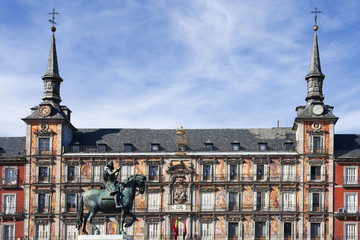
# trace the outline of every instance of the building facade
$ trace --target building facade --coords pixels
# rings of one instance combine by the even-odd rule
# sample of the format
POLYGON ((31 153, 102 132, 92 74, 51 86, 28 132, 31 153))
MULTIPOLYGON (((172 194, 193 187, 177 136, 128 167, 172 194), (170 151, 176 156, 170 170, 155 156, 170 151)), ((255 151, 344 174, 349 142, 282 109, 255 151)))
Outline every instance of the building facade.
POLYGON ((0 210, 0 239, 22 239, 24 232, 24 220, 25 216, 24 203, 24 186, 25 166, 24 139, 25 138, 22 137, 18 138, 0 138, 0 199, 1 203, 0 210))
MULTIPOLYGON (((42 78, 44 82, 44 94, 41 103, 31 109, 31 114, 22 119, 26 124, 26 137, 18 139, 17 147, 26 153, 19 156, 13 152, 4 161, 3 174, 16 166, 17 176, 21 176, 24 181, 23 188, 7 189, 24 195, 21 199, 25 200, 23 215, 11 214, 12 218, 19 222, 15 229, 23 228, 23 239, 75 239, 79 233, 76 228, 77 212, 81 194, 90 189, 99 187, 107 161, 113 161, 115 168, 122 166, 118 178, 123 183, 131 174, 144 174, 148 180, 144 195, 138 194, 132 211, 139 221, 125 231, 136 239, 173 239, 171 228, 171 219, 178 219, 180 238, 186 226, 186 239, 332 239, 337 236, 343 239, 357 239, 358 233, 358 168, 360 156, 360 147, 353 135, 335 135, 334 127, 338 118, 333 113, 333 107, 325 104, 322 89, 324 76, 321 70, 316 28, 315 29, 309 72, 306 76, 307 88, 306 105, 297 107, 293 127, 285 128, 253 129, 152 129, 76 129, 71 122, 71 110, 61 104, 60 87, 63 81, 58 70, 54 27, 46 72, 42 78)), ((103 234, 115 234, 119 232, 118 215, 99 213, 93 221, 103 234)), ((2 237, 8 230, 7 218, 2 218, 2 237)), ((7 145, 15 138, 0 138, 0 144, 7 145)), ((3 204, 7 202, 7 197, 2 199, 3 204)), ((88 233, 94 231, 88 227, 88 233)))

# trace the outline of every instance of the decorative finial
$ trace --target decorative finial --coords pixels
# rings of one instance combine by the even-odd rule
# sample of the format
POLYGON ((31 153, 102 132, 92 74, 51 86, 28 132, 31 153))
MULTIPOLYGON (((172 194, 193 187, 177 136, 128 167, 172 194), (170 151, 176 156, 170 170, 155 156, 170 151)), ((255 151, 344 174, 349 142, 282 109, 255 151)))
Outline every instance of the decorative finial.
POLYGON ((322 11, 318 11, 317 8, 318 7, 315 7, 315 11, 311 11, 310 13, 315 14, 315 19, 314 17, 315 22, 315 26, 313 28, 314 31, 317 31, 318 30, 317 21, 317 14, 322 13, 322 11))
POLYGON ((55 15, 59 14, 59 12, 55 12, 55 8, 53 8, 53 11, 47 14, 52 15, 52 19, 49 19, 49 23, 50 21, 53 25, 51 28, 51 31, 54 32, 56 31, 56 29, 54 25, 57 24, 55 21, 55 15))

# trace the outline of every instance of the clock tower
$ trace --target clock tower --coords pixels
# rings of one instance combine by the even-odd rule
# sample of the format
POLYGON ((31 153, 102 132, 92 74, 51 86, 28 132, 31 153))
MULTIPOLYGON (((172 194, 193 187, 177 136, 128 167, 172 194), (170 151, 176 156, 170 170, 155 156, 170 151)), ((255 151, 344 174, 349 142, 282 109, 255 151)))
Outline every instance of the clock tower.
POLYGON ((25 167, 25 211, 28 215, 25 219, 25 229, 28 229, 24 233, 24 238, 38 239, 45 232, 52 232, 51 239, 59 237, 61 225, 60 223, 61 193, 60 185, 62 173, 62 154, 67 146, 71 141, 76 128, 70 123, 70 109, 65 106, 60 105, 61 100, 60 95, 60 85, 63 80, 59 74, 58 63, 55 40, 55 35, 56 27, 51 27, 52 35, 50 48, 46 71, 42 78, 44 85, 44 93, 40 104, 31 108, 31 114, 22 119, 26 124, 26 145, 27 159, 25 167))
POLYGON ((310 236, 315 229, 322 236, 327 236, 323 239, 332 239, 333 229, 333 191, 334 171, 333 167, 334 159, 334 127, 338 118, 333 114, 333 107, 324 103, 324 97, 322 89, 323 85, 323 81, 325 77, 321 70, 320 59, 317 35, 318 26, 316 24, 313 28, 315 32, 314 35, 310 65, 309 72, 304 79, 307 81, 307 88, 306 105, 296 107, 297 116, 292 129, 296 131, 297 150, 300 155, 300 176, 303 176, 300 182, 300 212, 304 212, 301 223, 304 235, 308 234, 310 236))

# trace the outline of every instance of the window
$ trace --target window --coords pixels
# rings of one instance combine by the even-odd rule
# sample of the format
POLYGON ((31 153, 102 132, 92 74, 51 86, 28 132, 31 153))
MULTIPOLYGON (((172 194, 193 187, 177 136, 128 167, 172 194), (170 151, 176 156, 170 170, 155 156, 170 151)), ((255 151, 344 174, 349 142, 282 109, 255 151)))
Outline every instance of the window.
POLYGON ((124 145, 124 151, 127 152, 131 152, 133 148, 132 144, 126 143, 124 145))
POLYGON ((211 165, 204 165, 202 166, 203 174, 203 180, 206 181, 211 180, 211 165))
POLYGON ((282 165, 282 180, 285 181, 295 181, 295 175, 296 177, 295 169, 295 165, 288 164, 286 165, 282 165))
POLYGON ((325 136, 310 136, 309 139, 309 153, 313 153, 318 154, 324 153, 324 142, 325 136))
POLYGON ((358 181, 358 168, 356 167, 345 167, 345 184, 359 184, 358 181))
POLYGON ((295 211, 296 205, 296 194, 292 192, 283 192, 282 195, 282 206, 284 211, 295 211))
POLYGON ((146 239, 160 239, 160 233, 159 224, 157 223, 148 223, 148 238, 146 239))
POLYGON ((311 239, 314 240, 320 240, 321 238, 320 223, 311 223, 311 232, 310 236, 311 234, 311 239))
POLYGON ((229 192, 229 208, 230 212, 232 210, 239 210, 239 193, 237 192, 229 192))
POLYGON ((39 167, 39 182, 48 182, 49 180, 49 173, 48 169, 49 171, 48 167, 39 167))
POLYGON ((240 143, 232 143, 232 150, 235 151, 239 151, 240 149, 240 143))
POLYGON ((78 231, 76 227, 76 225, 72 225, 68 224, 66 226, 66 234, 65 239, 70 240, 77 240, 78 238, 78 231))
POLYGON ((38 213, 41 213, 46 212, 46 195, 44 194, 38 194, 38 213))
POLYGON ((98 182, 103 181, 103 177, 104 165, 95 165, 97 166, 93 166, 93 176, 94 182, 98 182))
POLYGON ((265 208, 265 196, 266 192, 255 192, 256 196, 256 210, 264 210, 265 208))
POLYGON ((214 193, 212 192, 201 192, 201 196, 200 194, 201 200, 201 210, 206 211, 213 211, 214 209, 214 193))
POLYGON ((228 240, 237 240, 239 236, 239 229, 238 225, 240 224, 236 223, 228 223, 228 240))
POLYGON ((263 165, 259 165, 258 163, 256 170, 256 180, 264 180, 265 178, 265 166, 263 165))
POLYGON ((158 181, 159 179, 159 166, 149 166, 149 180, 152 181, 158 181))
POLYGON ((345 239, 343 240, 358 240, 358 227, 357 223, 345 223, 345 239))
POLYGON ((17 184, 17 168, 15 167, 4 167, 3 178, 3 184, 17 184))
POLYGON ((73 145, 72 148, 72 152, 79 152, 80 148, 80 146, 78 145, 73 145))
POLYGON ((255 238, 258 239, 266 239, 266 223, 264 222, 255 222, 255 238))
POLYGON ((6 214, 15 214, 16 212, 16 194, 3 194, 3 213, 6 214))
POLYGON ((285 150, 288 151, 292 151, 293 149, 293 143, 285 143, 285 150))
POLYGON ((213 239, 213 223, 209 222, 202 222, 200 223, 201 233, 201 239, 204 240, 213 239))
POLYGON ((213 144, 211 143, 205 143, 205 147, 204 145, 205 149, 205 151, 212 151, 213 149, 213 144))
POLYGON ((359 211, 358 208, 358 197, 357 193, 345 193, 345 209, 347 213, 357 213, 359 211))
POLYGON ((284 234, 284 239, 292 239, 292 223, 290 222, 285 222, 284 225, 284 231, 283 236, 284 234))
POLYGON ((40 240, 49 240, 50 238, 49 229, 49 225, 47 224, 38 224, 37 227, 37 238, 35 239, 40 240))
POLYGON ((236 165, 230 165, 229 170, 230 172, 229 176, 229 180, 233 181, 234 180, 238 180, 238 166, 236 165))
POLYGON ((321 203, 320 198, 320 196, 321 198, 320 193, 312 193, 312 211, 320 211, 320 205, 321 203))
POLYGON ((178 145, 179 151, 186 151, 186 145, 178 145))
POLYGON ((76 194, 67 194, 66 197, 66 211, 69 212, 75 212, 76 210, 76 203, 77 199, 76 194))
POLYGON ((321 166, 311 166, 311 180, 314 181, 320 181, 321 179, 321 166))
POLYGON ((75 171, 75 166, 68 166, 67 169, 67 181, 74 181, 76 180, 75 171))
POLYGON ((259 143, 259 150, 262 151, 266 151, 267 149, 267 144, 265 143, 259 143))
POLYGON ((321 153, 321 137, 315 136, 313 138, 313 153, 321 153))
POLYGON ((0 235, 2 240, 11 240, 15 239, 15 224, 4 224, 4 222, 1 226, 1 233, 0 235))
POLYGON ((147 207, 148 211, 156 211, 158 212, 161 208, 161 197, 160 193, 148 193, 147 196, 147 207))
POLYGON ((159 151, 160 149, 160 145, 158 144, 151 144, 151 151, 159 151))
POLYGON ((127 165, 123 165, 121 168, 120 177, 121 180, 119 181, 123 182, 126 181, 128 177, 134 174, 134 166, 127 165))
POLYGON ((106 145, 104 144, 99 144, 98 147, 98 152, 100 153, 104 153, 106 150, 106 145))
POLYGON ((42 154, 49 154, 50 150, 50 138, 39 138, 39 153, 42 154))

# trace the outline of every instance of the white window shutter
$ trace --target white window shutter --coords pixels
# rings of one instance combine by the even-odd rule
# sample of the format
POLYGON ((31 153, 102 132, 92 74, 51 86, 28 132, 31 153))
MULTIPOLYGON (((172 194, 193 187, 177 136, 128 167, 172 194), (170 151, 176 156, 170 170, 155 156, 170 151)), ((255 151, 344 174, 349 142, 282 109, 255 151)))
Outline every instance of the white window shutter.
POLYGON ((255 190, 253 193, 253 210, 257 210, 257 193, 255 190))
POLYGON ((314 137, 310 136, 308 138, 308 152, 311 153, 313 152, 313 138, 314 137))
POLYGON ((255 239, 255 226, 256 228, 255 224, 256 225, 254 220, 252 223, 252 239, 255 239))
POLYGON ((75 175, 75 180, 76 182, 80 182, 82 180, 80 179, 81 173, 81 167, 79 166, 75 166, 76 176, 75 175))
POLYGON ((310 166, 309 162, 307 162, 307 181, 311 181, 311 164, 310 166))
POLYGON ((19 181, 18 183, 19 180, 18 173, 18 169, 19 168, 15 167, 15 179, 14 184, 19 184, 19 181))
POLYGON ((292 192, 292 204, 291 209, 294 211, 296 211, 296 205, 297 207, 296 198, 296 193, 297 195, 296 190, 293 194, 292 192))
POLYGON ((326 180, 325 176, 326 177, 325 171, 326 173, 325 169, 326 171, 326 165, 325 164, 321 165, 321 180, 324 181, 326 180))
POLYGON ((308 205, 309 211, 312 211, 313 209, 313 193, 309 192, 309 199, 308 203, 309 201, 308 205))
POLYGON ((321 192, 323 193, 319 194, 320 198, 321 210, 324 211, 325 209, 325 192, 321 192))
POLYGON ((50 208, 50 203, 49 194, 45 194, 45 210, 46 212, 50 212, 49 206, 50 208))
POLYGON ((256 181, 257 173, 257 165, 253 163, 253 180, 256 181))
POLYGON ((67 182, 68 176, 68 166, 66 165, 64 169, 65 173, 64 171, 64 181, 67 182))
POLYGON ((66 194, 63 193, 62 196, 62 212, 66 212, 66 194))
POLYGON ((266 228, 265 226, 266 235, 266 239, 269 239, 270 235, 269 237, 269 232, 270 228, 269 227, 269 222, 271 221, 267 220, 265 224, 266 228))
POLYGON ((264 164, 264 179, 266 182, 269 178, 268 174, 269 176, 268 172, 269 174, 269 170, 268 167, 269 169, 269 164, 264 164))
POLYGON ((320 224, 320 236, 321 240, 325 240, 325 223, 323 220, 320 224))
POLYGON ((269 199, 270 191, 266 191, 268 192, 264 192, 265 197, 264 208, 265 210, 269 210, 269 199))
POLYGON ((39 199, 38 194, 34 194, 34 200, 35 212, 38 212, 38 207, 39 209, 38 202, 38 197, 39 199))
POLYGON ((243 229, 242 228, 243 224, 241 220, 238 224, 238 240, 241 240, 242 239, 243 229))

